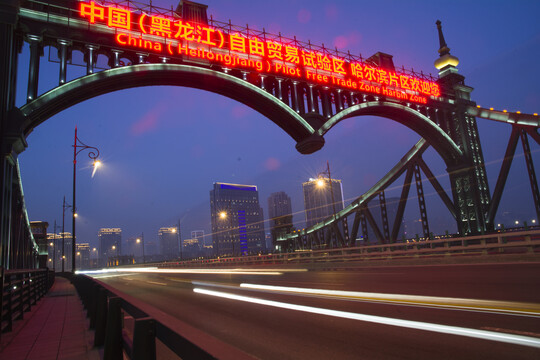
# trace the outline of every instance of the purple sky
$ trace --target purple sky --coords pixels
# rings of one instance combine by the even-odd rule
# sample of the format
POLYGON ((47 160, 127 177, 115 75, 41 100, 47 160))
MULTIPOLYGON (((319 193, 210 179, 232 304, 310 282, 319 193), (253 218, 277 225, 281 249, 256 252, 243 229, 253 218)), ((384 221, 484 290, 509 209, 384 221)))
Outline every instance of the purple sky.
MULTIPOLYGON (((100 227, 122 227, 124 239, 144 232, 146 241, 157 239, 158 227, 174 225, 181 218, 183 238, 189 238, 191 230, 202 229, 208 234, 210 229, 209 191, 215 181, 258 185, 261 205, 267 216, 267 196, 274 191, 285 191, 292 197, 296 226, 303 227, 301 183, 325 169, 326 161, 330 162, 333 177, 343 180, 344 197, 347 204, 363 193, 385 174, 420 137, 403 126, 384 118, 364 117, 347 120, 327 133, 325 147, 314 155, 299 155, 290 137, 273 123, 246 106, 213 93, 178 87, 146 87, 112 93, 89 100, 58 114, 41 125, 28 137, 29 148, 19 156, 29 219, 49 221, 51 232, 53 222, 62 223, 62 196, 71 202, 73 132, 77 124, 81 141, 100 148, 104 165, 92 179, 90 161, 84 153, 78 156, 77 206, 80 214, 77 229, 78 241, 97 244, 97 233, 100 227)), ((217 19, 268 31, 331 47, 368 57, 378 51, 393 54, 396 66, 437 74, 433 65, 439 47, 435 21, 440 18, 451 53, 460 59, 459 71, 473 89, 472 98, 481 106, 540 114, 540 71, 538 65, 540 54, 540 3, 536 1, 340 1, 209 1, 208 13, 217 19)), ((521 156, 515 159, 496 221, 530 220, 535 218, 524 161, 521 156)), ((492 192, 510 133, 510 127, 480 119, 478 123, 492 192)), ((424 185, 430 222, 434 232, 455 231, 455 225, 430 186, 424 185)), ((58 80, 58 64, 47 62, 48 52, 46 48, 41 63, 40 94, 54 87, 58 80)), ((25 102, 29 50, 25 46, 19 67, 18 107, 25 102)), ((450 194, 443 161, 430 149, 425 158, 450 194)), ((406 220, 418 218, 418 204, 412 198, 407 207, 406 220)), ((82 76, 84 68, 70 67, 67 74, 70 79, 82 76)), ((531 142, 535 163, 540 172, 539 146, 531 142)), ((155 6, 176 7, 177 1, 153 0, 155 6)), ((399 194, 400 188, 388 191, 387 198, 399 194)), ((70 221, 66 220, 66 231, 71 231, 70 221)), ((520 144, 516 153, 523 154, 520 144)))

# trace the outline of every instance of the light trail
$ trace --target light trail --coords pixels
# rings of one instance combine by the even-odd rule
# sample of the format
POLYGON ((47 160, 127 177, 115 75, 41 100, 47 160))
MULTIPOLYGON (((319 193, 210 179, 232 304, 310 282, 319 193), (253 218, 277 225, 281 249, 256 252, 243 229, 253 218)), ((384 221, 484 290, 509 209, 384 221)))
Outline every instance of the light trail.
POLYGON ((537 348, 540 348, 540 339, 526 336, 501 333, 490 331, 467 328, 430 323, 377 316, 334 310, 274 301, 210 290, 199 288, 193 288, 194 292, 206 295, 246 302, 279 308, 298 311, 341 318, 362 321, 379 324, 413 329, 481 339, 537 348))
POLYGON ((320 289, 278 286, 264 285, 243 283, 239 285, 242 288, 292 294, 317 295, 345 299, 404 304, 446 308, 457 308, 469 310, 475 310, 506 313, 525 315, 538 317, 540 314, 540 304, 472 299, 442 297, 378 293, 320 289))
POLYGON ((76 274, 86 274, 90 275, 94 274, 117 273, 154 273, 173 274, 177 273, 186 274, 228 274, 251 275, 281 275, 287 272, 304 272, 308 270, 304 269, 228 269, 174 269, 168 268, 146 267, 142 267, 138 268, 105 269, 98 270, 76 271, 76 274))

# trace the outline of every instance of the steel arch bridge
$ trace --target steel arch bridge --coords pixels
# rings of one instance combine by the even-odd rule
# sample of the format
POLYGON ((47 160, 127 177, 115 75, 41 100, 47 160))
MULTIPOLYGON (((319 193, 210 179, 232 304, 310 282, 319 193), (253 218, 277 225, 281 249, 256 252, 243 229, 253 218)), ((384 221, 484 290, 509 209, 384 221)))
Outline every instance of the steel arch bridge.
POLYGON ((0 172, 1 185, 1 267, 6 268, 18 267, 23 256, 29 264, 37 258, 37 248, 29 229, 18 172, 17 157, 27 146, 26 138, 34 128, 55 114, 87 99, 121 89, 157 85, 185 86, 206 90, 237 100, 266 116, 296 141, 296 149, 303 154, 313 153, 324 146, 324 136, 339 122, 351 117, 369 115, 385 117, 408 127, 420 135, 421 139, 378 183, 340 212, 309 228, 280 237, 285 247, 290 249, 352 246, 360 230, 367 239, 369 224, 379 242, 395 242, 414 175, 424 237, 431 237, 422 183, 422 173, 431 183, 455 220, 460 235, 472 235, 491 231, 516 147, 521 138, 536 212, 540 219, 540 197, 528 137, 540 145, 539 116, 478 108, 470 96, 472 90, 456 69, 458 60, 449 53, 439 21, 440 58, 436 62, 439 78, 395 68, 390 55, 378 53, 367 59, 276 35, 209 19, 204 5, 186 3, 175 11, 140 5, 130 1, 113 1, 7 0, 0 5, 0 48, 4 55, 0 59, 1 137, 2 165, 0 172), (494 191, 490 193, 475 117, 508 123, 511 129, 506 153, 494 191), (38 93, 39 63, 44 47, 57 49, 59 85, 43 94, 38 93), (30 63, 28 73, 27 103, 18 109, 15 105, 15 87, 18 70, 18 55, 25 41, 30 46, 30 63), (433 147, 445 162, 451 185, 451 194, 447 194, 421 157, 429 146, 433 147), (384 191, 404 174, 405 178, 395 219, 388 219, 384 191), (74 52, 83 53, 86 75, 69 81, 66 73, 74 52), (367 204, 374 198, 379 199, 383 227, 379 228, 367 204), (97 68, 98 55, 108 58, 107 69, 97 68))

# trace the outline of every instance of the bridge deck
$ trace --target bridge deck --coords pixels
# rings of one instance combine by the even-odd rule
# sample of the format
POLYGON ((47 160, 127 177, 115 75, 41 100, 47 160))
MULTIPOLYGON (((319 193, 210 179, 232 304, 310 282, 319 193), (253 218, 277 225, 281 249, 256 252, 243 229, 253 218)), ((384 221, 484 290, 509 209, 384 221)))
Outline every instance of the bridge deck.
POLYGON ((88 324, 86 313, 73 285, 66 278, 56 277, 54 285, 46 296, 33 308, 31 312, 25 315, 25 319, 15 324, 14 332, 2 334, 0 349, 0 358, 13 360, 28 359, 100 359, 99 351, 93 347, 93 331, 88 330, 88 324))

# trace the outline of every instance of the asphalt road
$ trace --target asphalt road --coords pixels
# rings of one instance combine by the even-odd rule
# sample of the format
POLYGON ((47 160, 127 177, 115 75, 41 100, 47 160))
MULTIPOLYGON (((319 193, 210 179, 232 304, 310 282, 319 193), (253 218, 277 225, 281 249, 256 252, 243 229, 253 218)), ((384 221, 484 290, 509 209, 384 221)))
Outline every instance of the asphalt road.
POLYGON ((367 268, 355 271, 289 272, 282 270, 252 274, 234 273, 194 273, 189 270, 181 273, 139 272, 101 274, 94 277, 169 314, 176 318, 256 357, 263 359, 540 359, 540 264, 491 264, 485 265, 468 265, 367 268))

